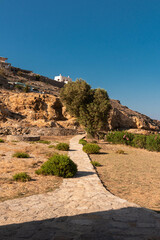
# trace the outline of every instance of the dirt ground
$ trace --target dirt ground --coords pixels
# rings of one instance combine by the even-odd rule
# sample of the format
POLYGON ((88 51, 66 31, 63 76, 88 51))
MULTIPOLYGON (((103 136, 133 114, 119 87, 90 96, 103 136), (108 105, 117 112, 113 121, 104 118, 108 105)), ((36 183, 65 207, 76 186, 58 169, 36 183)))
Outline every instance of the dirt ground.
POLYGON ((9 199, 43 193, 46 192, 53 191, 58 188, 61 184, 63 180, 62 178, 54 176, 44 176, 35 174, 35 170, 37 170, 48 158, 50 156, 55 152, 60 152, 58 153, 66 154, 66 152, 62 151, 55 150, 54 148, 48 148, 49 145, 55 145, 59 142, 64 142, 69 143, 69 140, 74 136, 56 136, 50 137, 42 137, 41 140, 48 140, 52 143, 48 144, 28 142, 9 142, 5 141, 4 143, 0 143, 0 201, 4 201, 9 199), (25 172, 31 176, 32 180, 28 182, 19 182, 13 181, 13 175, 20 172, 25 172), (30 158, 17 158, 12 156, 17 151, 29 153, 30 158))
POLYGON ((113 194, 129 201, 137 204, 143 207, 158 211, 160 211, 160 153, 154 152, 150 152, 146 150, 142 149, 137 149, 132 147, 121 145, 116 145, 108 143, 101 143, 98 145, 102 148, 100 154, 90 155, 92 161, 98 161, 102 166, 96 168, 100 177, 100 178, 108 190, 113 194), (123 150, 126 154, 119 154, 115 152, 118 150, 123 150))

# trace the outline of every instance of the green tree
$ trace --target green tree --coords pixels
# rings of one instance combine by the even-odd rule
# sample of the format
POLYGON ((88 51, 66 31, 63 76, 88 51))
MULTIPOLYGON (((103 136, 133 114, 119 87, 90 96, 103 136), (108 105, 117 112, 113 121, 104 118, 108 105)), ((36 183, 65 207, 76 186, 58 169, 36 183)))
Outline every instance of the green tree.
POLYGON ((60 95, 60 97, 65 106, 66 106, 66 110, 72 115, 76 117, 79 117, 79 111, 80 107, 85 105, 85 104, 89 103, 91 95, 90 97, 91 88, 90 85, 85 82, 85 81, 81 79, 78 79, 74 82, 70 82, 64 86, 61 90, 60 95))
POLYGON ((88 133, 92 136, 95 136, 98 132, 99 130, 103 130, 106 128, 107 124, 107 119, 110 108, 109 98, 107 93, 105 90, 101 89, 95 89, 94 92, 93 97, 93 101, 86 105, 80 107, 80 114, 79 121, 85 128, 87 132, 88 133))
POLYGON ((107 124, 107 118, 110 108, 109 98, 107 92, 103 89, 91 89, 91 86, 85 82, 86 81, 80 79, 79 81, 78 79, 74 82, 72 82, 65 85, 61 90, 60 96, 62 101, 66 107, 67 111, 78 119, 79 123, 83 125, 88 133, 93 136, 94 136, 99 132, 97 131, 103 130, 106 128, 107 124))

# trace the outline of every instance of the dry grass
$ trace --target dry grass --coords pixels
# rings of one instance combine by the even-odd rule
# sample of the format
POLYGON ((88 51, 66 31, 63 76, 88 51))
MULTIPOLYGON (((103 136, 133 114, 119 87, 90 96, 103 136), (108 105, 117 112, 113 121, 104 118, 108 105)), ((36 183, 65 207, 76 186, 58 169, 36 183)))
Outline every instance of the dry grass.
MULTIPOLYGON (((44 193, 49 191, 53 191, 60 186, 63 180, 62 178, 54 176, 43 176, 35 174, 35 170, 37 170, 42 164, 44 162, 48 159, 48 156, 51 156, 54 152, 58 152, 62 154, 66 154, 66 152, 60 151, 53 149, 48 148, 48 145, 40 143, 36 143, 32 144, 28 142, 6 142, 1 144, 0 153, 0 186, 1 184, 0 193, 0 201, 3 201, 9 199, 37 194, 44 193), (12 180, 13 175, 20 172, 25 172, 31 176, 32 180, 28 182, 16 182, 12 180), (29 154, 31 158, 15 158, 11 156, 18 151, 25 152, 29 154)), ((43 137, 42 140, 50 140, 52 145, 56 145, 57 143, 62 141, 68 143, 72 136, 60 137, 43 137)))
POLYGON ((101 179, 104 183, 108 190, 115 195, 134 203, 139 204, 140 206, 155 210, 160 211, 160 153, 150 152, 146 150, 140 149, 136 149, 131 147, 120 145, 116 145, 104 143, 100 143, 101 150, 101 154, 94 155, 90 155, 93 162, 97 160, 102 166, 96 168, 99 174, 101 179), (119 154, 115 153, 120 149, 126 153, 124 154, 119 154))

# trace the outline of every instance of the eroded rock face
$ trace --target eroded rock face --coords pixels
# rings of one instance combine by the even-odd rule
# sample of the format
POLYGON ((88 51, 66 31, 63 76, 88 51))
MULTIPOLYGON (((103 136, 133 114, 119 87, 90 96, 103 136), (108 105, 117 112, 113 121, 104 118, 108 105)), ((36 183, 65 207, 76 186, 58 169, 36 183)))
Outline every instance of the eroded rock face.
POLYGON ((22 119, 20 120, 26 119, 24 120, 30 123, 33 123, 38 120, 49 121, 61 120, 64 119, 62 112, 62 104, 59 98, 56 97, 52 95, 33 93, 16 93, 8 92, 8 94, 1 94, 0 105, 0 115, 7 119, 8 118, 13 119, 17 119, 19 115, 19 119, 22 119))
POLYGON ((76 121, 74 117, 73 119, 69 114, 67 114, 59 98, 55 96, 47 94, 31 93, 16 93, 12 91, 2 90, 0 92, 0 135, 14 135, 31 134, 35 134, 40 131, 39 135, 58 135, 63 134, 61 135, 75 134, 76 132, 77 125, 75 125, 76 121))
POLYGON ((128 108, 127 107, 120 104, 120 101, 111 99, 110 101, 111 103, 112 108, 110 112, 110 114, 108 120, 109 129, 111 130, 118 129, 129 129, 133 128, 134 129, 142 129, 156 131, 160 131, 160 121, 154 120, 150 118, 145 115, 139 113, 128 108))

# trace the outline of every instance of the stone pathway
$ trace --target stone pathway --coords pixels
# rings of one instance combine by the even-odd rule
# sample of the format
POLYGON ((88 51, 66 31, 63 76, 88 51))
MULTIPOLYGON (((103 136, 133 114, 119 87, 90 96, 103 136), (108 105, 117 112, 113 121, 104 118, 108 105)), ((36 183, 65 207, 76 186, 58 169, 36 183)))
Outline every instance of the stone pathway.
POLYGON ((77 239, 86 240, 160 240, 160 216, 157 214, 149 210, 141 208, 135 204, 130 203, 111 194, 104 188, 91 164, 88 156, 82 150, 82 145, 78 144, 79 139, 83 136, 79 135, 72 138, 70 142, 70 146, 71 150, 69 154, 72 160, 78 164, 78 172, 75 178, 69 179, 65 179, 59 189, 53 192, 19 199, 10 200, 0 203, 0 240, 17 240, 21 239, 38 240, 79 240, 77 239))

